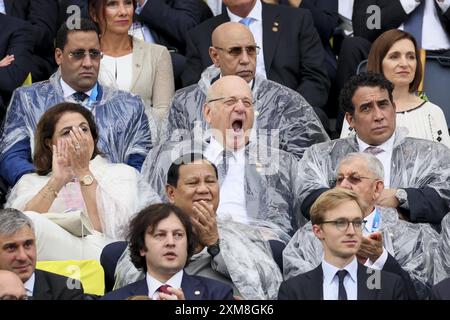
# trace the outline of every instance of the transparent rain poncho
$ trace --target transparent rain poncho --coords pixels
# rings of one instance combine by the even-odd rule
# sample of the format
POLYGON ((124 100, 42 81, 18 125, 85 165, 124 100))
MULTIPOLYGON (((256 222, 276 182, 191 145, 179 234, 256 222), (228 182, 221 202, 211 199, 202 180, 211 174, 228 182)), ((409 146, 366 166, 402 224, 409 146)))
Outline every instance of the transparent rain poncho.
MULTIPOLYGON (((314 110, 300 94, 275 82, 262 78, 257 73, 252 88, 254 101, 255 119, 254 126, 258 131, 274 136, 279 142, 279 148, 293 154, 296 158, 300 159, 306 148, 316 143, 329 141, 329 138, 314 110)), ((213 65, 203 71, 200 83, 178 90, 172 100, 168 115, 162 126, 161 140, 179 140, 179 136, 190 137, 194 127, 198 126, 205 130, 209 125, 204 121, 202 112, 208 90, 212 80, 220 76, 220 69, 213 65)))
MULTIPOLYGON (((152 147, 152 139, 149 125, 156 128, 154 119, 148 119, 145 113, 145 108, 140 97, 125 92, 102 86, 102 92, 100 101, 93 101, 88 107, 93 113, 99 132, 98 148, 112 163, 126 163, 130 155, 141 155, 145 157, 152 147)), ((6 115, 4 128, 0 143, 0 152, 2 156, 14 144, 26 138, 30 138, 32 154, 34 153, 34 132, 40 118, 45 111, 56 104, 64 102, 63 90, 60 84, 60 74, 58 70, 49 80, 37 83, 30 86, 18 88, 14 93, 6 115)))
MULTIPOLYGON (((211 256, 207 253, 205 249, 193 256, 190 260, 207 259, 211 268, 225 278, 230 280, 239 293, 244 299, 261 300, 273 300, 277 298, 279 287, 283 279, 280 269, 273 259, 269 244, 262 233, 252 227, 236 222, 228 220, 218 220, 217 221, 219 232, 221 253, 211 262, 211 256)), ((129 257, 129 248, 127 248, 119 259, 115 272, 115 284, 114 289, 120 288, 128 284, 144 278, 144 274, 142 270, 136 269, 129 257)), ((194 275, 207 276, 201 273, 197 274, 190 269, 189 263, 185 269, 187 273, 194 275)))
MULTIPOLYGON (((448 208, 450 201, 450 149, 443 145, 425 140, 406 137, 407 131, 403 128, 398 128, 395 133, 391 162, 390 183, 390 188, 418 188, 429 187, 435 190, 446 203, 448 208)), ((298 193, 300 204, 314 190, 333 187, 339 162, 344 156, 352 152, 360 152, 355 136, 335 140, 328 142, 314 145, 305 151, 304 157, 299 161, 299 170, 301 174, 300 187, 298 193)), ((429 218, 411 208, 411 222, 424 222, 429 218)), ((438 225, 441 221, 433 221, 438 225)), ((303 217, 298 217, 301 222, 303 217)), ((308 214, 303 212, 304 217, 308 214)))
MULTIPOLYGON (((399 219, 396 210, 389 208, 379 208, 381 215, 380 231, 382 234, 384 247, 396 260, 403 269, 408 272, 412 280, 419 298, 426 298, 431 287, 434 283, 435 272, 434 268, 435 260, 440 258, 436 255, 436 249, 441 237, 429 224, 415 223, 407 222, 399 219)), ((288 279, 316 268, 321 262, 323 254, 322 244, 313 233, 310 221, 296 232, 283 252, 284 274, 285 279, 288 279)))
MULTIPOLYGON (((260 139, 257 143, 250 142, 245 148, 245 196, 248 218, 254 221, 259 221, 264 224, 271 224, 275 233, 293 234, 296 229, 295 218, 299 213, 299 204, 294 192, 298 187, 298 162, 292 155, 281 150, 267 147, 260 139)), ((141 171, 144 181, 148 181, 153 190, 155 190, 164 202, 168 201, 165 192, 168 170, 173 162, 182 156, 192 153, 203 153, 208 144, 203 140, 186 140, 181 142, 168 141, 154 148, 146 159, 141 171)))

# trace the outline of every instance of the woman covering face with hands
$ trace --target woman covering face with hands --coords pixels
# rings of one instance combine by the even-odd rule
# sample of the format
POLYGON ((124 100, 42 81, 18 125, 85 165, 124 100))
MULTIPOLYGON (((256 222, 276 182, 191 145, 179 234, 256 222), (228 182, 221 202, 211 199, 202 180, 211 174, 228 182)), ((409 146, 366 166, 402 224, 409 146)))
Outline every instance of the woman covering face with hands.
POLYGON ((80 105, 71 103, 61 103, 49 109, 42 117, 37 126, 33 161, 36 169, 35 173, 25 174, 13 189, 7 201, 8 206, 26 211, 34 223, 37 230, 38 252, 39 259, 46 260, 77 259, 99 259, 102 248, 111 241, 122 239, 122 228, 127 225, 130 218, 141 207, 136 195, 144 193, 143 199, 150 199, 145 194, 148 190, 138 191, 138 174, 136 170, 124 164, 113 164, 101 156, 97 148, 98 136, 97 128, 90 111, 80 105), (93 228, 92 234, 81 238, 71 234, 40 214, 45 213, 64 213, 81 210, 89 220, 93 228))

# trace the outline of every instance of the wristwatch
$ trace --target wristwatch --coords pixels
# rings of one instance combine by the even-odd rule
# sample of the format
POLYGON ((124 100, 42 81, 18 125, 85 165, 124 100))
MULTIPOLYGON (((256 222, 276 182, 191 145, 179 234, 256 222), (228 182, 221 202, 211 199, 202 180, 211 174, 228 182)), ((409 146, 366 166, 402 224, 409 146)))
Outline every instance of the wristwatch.
POLYGON ((79 180, 81 185, 84 186, 88 186, 92 185, 92 184, 94 181, 94 177, 91 175, 86 175, 82 177, 79 180))
POLYGON ((399 204, 400 206, 407 202, 407 194, 405 190, 403 189, 397 189, 395 196, 399 202, 399 204))
POLYGON ((220 250, 220 241, 218 238, 217 242, 207 247, 207 251, 213 258, 217 255, 219 254, 220 250))

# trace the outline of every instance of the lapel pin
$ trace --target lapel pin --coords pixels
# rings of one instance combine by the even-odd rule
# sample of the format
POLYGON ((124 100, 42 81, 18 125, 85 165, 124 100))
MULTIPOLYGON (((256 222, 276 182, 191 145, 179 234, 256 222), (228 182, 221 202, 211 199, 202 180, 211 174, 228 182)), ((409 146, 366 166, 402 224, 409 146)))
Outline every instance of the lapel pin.
POLYGON ((272 29, 273 32, 278 32, 278 24, 279 23, 275 22, 272 29))
POLYGON ((199 296, 200 295, 200 291, 199 290, 195 290, 194 293, 194 295, 199 296))
POLYGON ((279 25, 279 23, 278 22, 274 22, 274 26, 278 27, 279 25))

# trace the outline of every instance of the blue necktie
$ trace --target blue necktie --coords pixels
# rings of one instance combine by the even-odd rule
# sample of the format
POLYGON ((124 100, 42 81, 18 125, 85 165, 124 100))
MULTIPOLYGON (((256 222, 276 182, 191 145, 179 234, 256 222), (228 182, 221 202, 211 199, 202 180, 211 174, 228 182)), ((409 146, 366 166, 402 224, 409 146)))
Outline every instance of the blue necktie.
POLYGON ((81 103, 87 98, 88 98, 88 95, 86 93, 82 92, 74 92, 76 93, 72 94, 73 97, 76 102, 81 103))
POLYGON ((424 14, 425 5, 425 1, 423 0, 408 17, 404 24, 404 31, 405 31, 412 34, 416 40, 418 46, 422 48, 422 29, 424 14))
POLYGON ((242 24, 243 24, 248 27, 249 27, 250 24, 253 20, 253 18, 249 17, 247 17, 242 19, 238 22, 242 24))
POLYGON ((345 270, 339 270, 336 274, 338 277, 339 282, 338 293, 338 300, 347 300, 347 294, 344 285, 344 280, 346 276, 349 273, 345 270))

